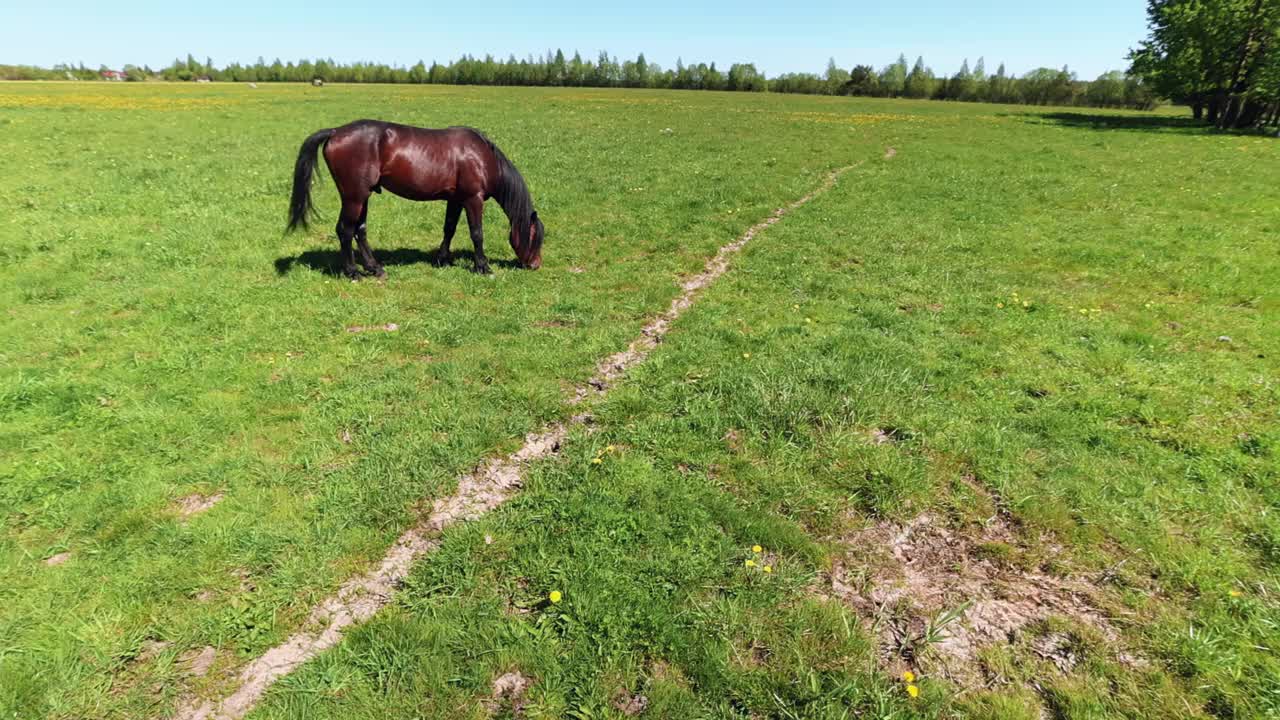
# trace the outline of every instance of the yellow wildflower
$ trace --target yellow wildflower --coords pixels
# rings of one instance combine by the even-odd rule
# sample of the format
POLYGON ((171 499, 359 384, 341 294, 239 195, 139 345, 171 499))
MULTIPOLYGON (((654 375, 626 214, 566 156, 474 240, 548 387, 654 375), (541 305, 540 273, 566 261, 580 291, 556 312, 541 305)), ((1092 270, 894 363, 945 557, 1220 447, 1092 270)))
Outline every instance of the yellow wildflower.
POLYGON ((552 604, 559 603, 562 599, 562 594, 559 590, 554 590, 549 593, 549 599, 552 604))
POLYGON ((1232 588, 1229 592, 1230 597, 1237 598, 1242 595, 1241 591, 1232 588))
POLYGON ((745 359, 749 359, 751 356, 751 354, 749 353, 743 353, 742 357, 745 359))
POLYGON ((606 454, 607 453, 612 453, 616 451, 616 446, 612 445, 608 445, 605 449, 606 454))
POLYGON ((762 547, 759 545, 755 545, 751 548, 753 552, 758 554, 762 552, 762 547))
POLYGON ((755 567, 756 565, 755 561, 751 559, 748 559, 744 561, 744 566, 749 568, 751 567, 755 567))
POLYGON ((1022 305, 1024 308, 1028 308, 1031 306, 1031 302, 1027 300, 1022 301, 1022 305))
POLYGON ((999 309, 1003 309, 1004 307, 1004 303, 1002 302, 998 302, 995 306, 999 309))
POLYGON ((772 568, 770 565, 766 565, 761 569, 766 573, 772 573, 772 568))
POLYGON ((592 459, 591 463, 594 464, 600 464, 603 462, 602 458, 598 457, 592 459))
POLYGON ((913 683, 915 680, 915 676, 913 672, 909 670, 902 672, 902 679, 907 683, 913 683))
POLYGON ((906 687, 907 692, 910 697, 914 698, 918 697, 919 693, 919 689, 916 685, 912 684, 908 684, 906 687))

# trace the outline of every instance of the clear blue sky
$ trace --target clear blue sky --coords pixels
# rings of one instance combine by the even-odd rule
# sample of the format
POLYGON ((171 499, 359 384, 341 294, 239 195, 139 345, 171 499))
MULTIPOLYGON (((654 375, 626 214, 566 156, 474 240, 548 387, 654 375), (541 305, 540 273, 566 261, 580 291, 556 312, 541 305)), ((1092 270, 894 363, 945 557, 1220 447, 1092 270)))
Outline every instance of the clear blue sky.
POLYGON ((734 62, 754 62, 769 75, 797 71, 821 72, 832 55, 843 68, 860 62, 882 67, 904 52, 912 63, 919 54, 939 74, 954 74, 963 59, 984 56, 989 73, 1004 61, 1009 72, 1020 74, 1036 67, 1068 65, 1084 79, 1126 66, 1125 53, 1145 36, 1145 3, 1140 0, 972 0, 787 1, 724 3, 678 2, 671 0, 577 3, 565 0, 464 2, 395 2, 379 3, 219 0, 214 2, 49 0, 45 2, 12 1, 0 14, 0 63, 49 65, 66 61, 117 67, 129 62, 159 67, 187 54, 212 57, 217 65, 238 61, 331 57, 339 61, 368 60, 408 65, 420 59, 447 61, 464 53, 526 56, 557 48, 592 58, 603 48, 623 59, 644 51, 648 60, 670 68, 676 60, 716 62, 723 68, 734 62))

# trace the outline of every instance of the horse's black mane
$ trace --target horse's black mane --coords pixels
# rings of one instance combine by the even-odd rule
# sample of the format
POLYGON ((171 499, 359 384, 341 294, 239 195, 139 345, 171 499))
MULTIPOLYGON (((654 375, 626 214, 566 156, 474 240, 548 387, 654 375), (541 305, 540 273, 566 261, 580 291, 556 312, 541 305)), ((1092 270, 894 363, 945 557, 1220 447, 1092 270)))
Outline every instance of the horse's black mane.
POLYGON ((531 216, 534 210, 533 202, 524 179, 518 170, 498 147, 482 132, 473 128, 466 128, 486 143, 493 152, 500 166, 500 180, 492 195, 503 209, 513 227, 517 230, 521 238, 527 237, 531 216))

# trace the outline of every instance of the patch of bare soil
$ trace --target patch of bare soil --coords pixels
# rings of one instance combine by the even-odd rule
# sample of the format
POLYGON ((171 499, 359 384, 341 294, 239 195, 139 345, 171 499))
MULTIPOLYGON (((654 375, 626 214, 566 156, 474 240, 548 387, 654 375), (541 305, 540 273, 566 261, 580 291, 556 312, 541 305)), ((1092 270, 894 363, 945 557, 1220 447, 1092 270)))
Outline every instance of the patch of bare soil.
POLYGON ((647 709, 649 702, 648 698, 642 694, 633 694, 628 690, 624 688, 620 688, 615 695, 613 699, 613 706, 626 717, 635 717, 640 715, 647 709))
POLYGON ((59 553, 44 559, 44 564, 48 566, 55 566, 63 564, 71 558, 72 553, 68 551, 66 552, 59 553))
POLYGON ((196 493, 182 497, 177 502, 177 511, 180 516, 187 518, 206 511, 210 509, 223 499, 224 494, 220 492, 207 496, 196 493))
MULTIPOLYGON (((895 675, 908 668, 939 674, 967 687, 985 684, 992 675, 980 656, 985 649, 1029 640, 1032 651, 1067 673, 1079 662, 1076 643, 1064 632, 1035 636, 1050 618, 1063 619, 1099 635, 1108 648, 1118 648, 1119 634, 1109 618, 1099 609, 1098 590, 1084 579, 1058 576, 1004 561, 1004 557, 1028 546, 1008 520, 999 514, 980 529, 956 529, 928 512, 903 525, 884 521, 843 538, 847 554, 832 567, 829 592, 853 608, 878 635, 882 662, 895 675)), ((1135 663, 1129 656, 1117 653, 1117 661, 1135 663)))
POLYGON ((179 659, 187 674, 193 677, 201 677, 207 674, 216 659, 216 650, 211 646, 206 646, 202 648, 190 650, 183 654, 179 659))
POLYGON ((387 324, 372 326, 350 326, 346 328, 347 332, 352 333, 359 333, 373 331, 396 332, 399 328, 398 324, 394 323, 385 323, 387 324))
POLYGON ((491 697, 483 702, 487 712, 492 716, 506 709, 512 717, 519 718, 524 716, 527 690, 533 684, 532 680, 517 671, 504 674, 493 680, 491 697))
POLYGON ((897 153, 896 149, 892 147, 887 147, 883 158, 887 160, 895 157, 897 153))

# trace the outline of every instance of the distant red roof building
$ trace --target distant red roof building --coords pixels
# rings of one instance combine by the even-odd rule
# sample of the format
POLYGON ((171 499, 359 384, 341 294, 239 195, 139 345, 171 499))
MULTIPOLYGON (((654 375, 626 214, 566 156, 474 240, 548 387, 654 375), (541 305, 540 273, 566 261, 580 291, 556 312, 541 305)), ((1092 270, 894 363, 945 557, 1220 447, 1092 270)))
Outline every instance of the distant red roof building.
POLYGON ((117 81, 123 81, 127 78, 124 72, 113 70, 105 70, 100 73, 102 78, 106 80, 117 81))

